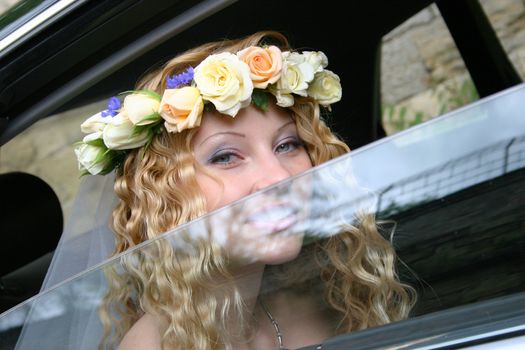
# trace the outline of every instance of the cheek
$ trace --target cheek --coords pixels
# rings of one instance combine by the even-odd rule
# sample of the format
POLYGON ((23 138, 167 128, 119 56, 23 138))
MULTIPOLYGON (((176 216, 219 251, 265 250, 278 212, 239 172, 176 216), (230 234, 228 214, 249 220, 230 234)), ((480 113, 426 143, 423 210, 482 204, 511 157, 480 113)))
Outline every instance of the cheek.
POLYGON ((313 167, 311 160, 309 156, 306 151, 303 151, 302 153, 292 165, 293 167, 290 171, 291 174, 294 175, 307 170, 313 167))
POLYGON ((209 176, 198 172, 196 174, 196 180, 200 189, 203 193, 204 197, 206 201, 207 211, 209 212, 218 207, 223 191, 222 185, 209 176))
POLYGON ((205 174, 201 173, 196 173, 196 179, 198 184, 204 195, 206 202, 207 211, 210 212, 225 206, 241 198, 247 194, 245 189, 246 185, 246 181, 242 181, 242 179, 232 178, 231 176, 227 177, 223 176, 220 182, 205 174))

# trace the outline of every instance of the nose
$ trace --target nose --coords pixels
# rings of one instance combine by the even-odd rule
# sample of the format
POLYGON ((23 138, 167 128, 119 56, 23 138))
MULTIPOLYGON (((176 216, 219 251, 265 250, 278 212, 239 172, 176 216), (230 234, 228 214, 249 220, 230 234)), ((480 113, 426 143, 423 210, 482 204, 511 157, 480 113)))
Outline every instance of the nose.
POLYGON ((292 174, 282 162, 274 155, 267 157, 261 161, 259 166, 255 170, 255 181, 253 182, 252 193, 260 190, 285 179, 291 176, 292 174))

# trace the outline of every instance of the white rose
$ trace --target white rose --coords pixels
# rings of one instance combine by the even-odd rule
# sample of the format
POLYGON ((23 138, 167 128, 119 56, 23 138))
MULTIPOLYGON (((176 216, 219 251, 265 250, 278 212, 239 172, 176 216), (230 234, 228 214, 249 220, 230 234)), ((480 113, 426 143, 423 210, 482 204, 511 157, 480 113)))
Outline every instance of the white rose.
POLYGON ((295 53, 288 53, 285 57, 284 71, 277 85, 279 90, 303 96, 307 96, 306 90, 308 87, 308 83, 313 80, 315 72, 312 65, 305 61, 302 55, 295 53))
POLYGON ((291 94, 278 89, 272 87, 268 90, 276 97, 276 103, 278 106, 285 107, 289 107, 294 105, 294 98, 291 94))
POLYGON ((275 95, 278 105, 282 107, 288 107, 294 105, 294 99, 292 94, 296 94, 302 96, 307 96, 307 91, 309 84, 313 79, 315 74, 314 67, 310 63, 306 61, 304 56, 298 53, 284 52, 283 55, 284 62, 281 77, 277 83, 270 87, 270 91, 275 95))
POLYGON ((253 84, 250 77, 250 70, 247 64, 243 62, 235 55, 230 53, 225 52, 218 54, 209 56, 198 65, 194 71, 194 80, 197 87, 200 91, 203 99, 212 102, 218 112, 234 117, 240 109, 249 105, 251 101, 251 96, 253 89, 253 84))
POLYGON ((109 160, 104 157, 106 150, 104 147, 100 147, 85 143, 81 143, 74 149, 77 159, 79 163, 79 170, 84 171, 84 170, 88 171, 91 175, 96 175, 102 172, 109 164, 109 160))
POLYGON ((342 96, 342 88, 340 82, 340 78, 334 73, 328 70, 323 70, 315 75, 314 81, 310 85, 307 91, 309 96, 316 100, 320 105, 327 106, 340 100, 342 96))
POLYGON ((125 112, 122 112, 112 118, 111 123, 108 123, 103 132, 103 137, 104 143, 109 149, 116 150, 120 150, 137 148, 143 146, 149 139, 149 134, 147 130, 145 130, 139 133, 135 133, 135 125, 130 121, 125 112))
POLYGON ((136 125, 145 125, 157 122, 160 118, 160 115, 158 115, 159 105, 160 107, 160 101, 154 97, 145 93, 134 93, 126 96, 123 103, 123 109, 131 122, 136 125))
POLYGON ((81 125, 81 131, 86 134, 98 132, 102 132, 107 123, 111 120, 111 116, 103 117, 101 116, 102 112, 100 112, 85 120, 81 125))
POLYGON ((328 65, 328 61, 327 57, 323 52, 319 51, 305 51, 301 53, 303 54, 304 60, 310 64, 315 72, 320 72, 328 65))
POLYGON ((96 131, 98 132, 94 132, 85 136, 82 141, 85 143, 89 143, 98 139, 102 139, 103 135, 103 131, 96 131))

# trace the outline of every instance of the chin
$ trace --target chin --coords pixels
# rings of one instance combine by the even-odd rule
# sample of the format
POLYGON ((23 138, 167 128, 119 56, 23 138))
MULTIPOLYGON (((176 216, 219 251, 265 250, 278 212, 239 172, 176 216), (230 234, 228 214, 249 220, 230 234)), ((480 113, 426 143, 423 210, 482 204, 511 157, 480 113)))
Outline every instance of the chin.
POLYGON ((304 236, 295 234, 291 236, 275 236, 265 240, 266 241, 255 254, 254 257, 256 261, 268 265, 276 265, 286 263, 297 258, 301 250, 304 236))

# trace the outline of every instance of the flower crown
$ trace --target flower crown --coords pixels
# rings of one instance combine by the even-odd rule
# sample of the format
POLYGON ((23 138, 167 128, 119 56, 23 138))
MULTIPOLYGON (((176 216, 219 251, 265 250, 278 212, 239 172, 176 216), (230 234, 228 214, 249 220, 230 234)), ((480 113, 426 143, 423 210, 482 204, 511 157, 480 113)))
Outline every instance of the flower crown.
POLYGON ((235 117, 240 109, 252 103, 257 107, 267 111, 269 94, 275 95, 277 106, 289 107, 294 105, 294 95, 310 97, 326 108, 341 99, 342 91, 339 76, 324 68, 328 65, 327 57, 321 51, 283 52, 276 46, 259 47, 251 46, 234 54, 226 52, 208 56, 195 68, 191 67, 177 75, 166 77, 166 88, 161 96, 155 92, 147 90, 128 91, 122 103, 116 96, 109 99, 107 109, 92 116, 81 124, 81 132, 88 134, 74 147, 82 175, 107 174, 121 164, 129 150, 147 145, 163 126, 168 132, 175 133, 199 126, 205 109, 212 106, 220 113, 235 117))

